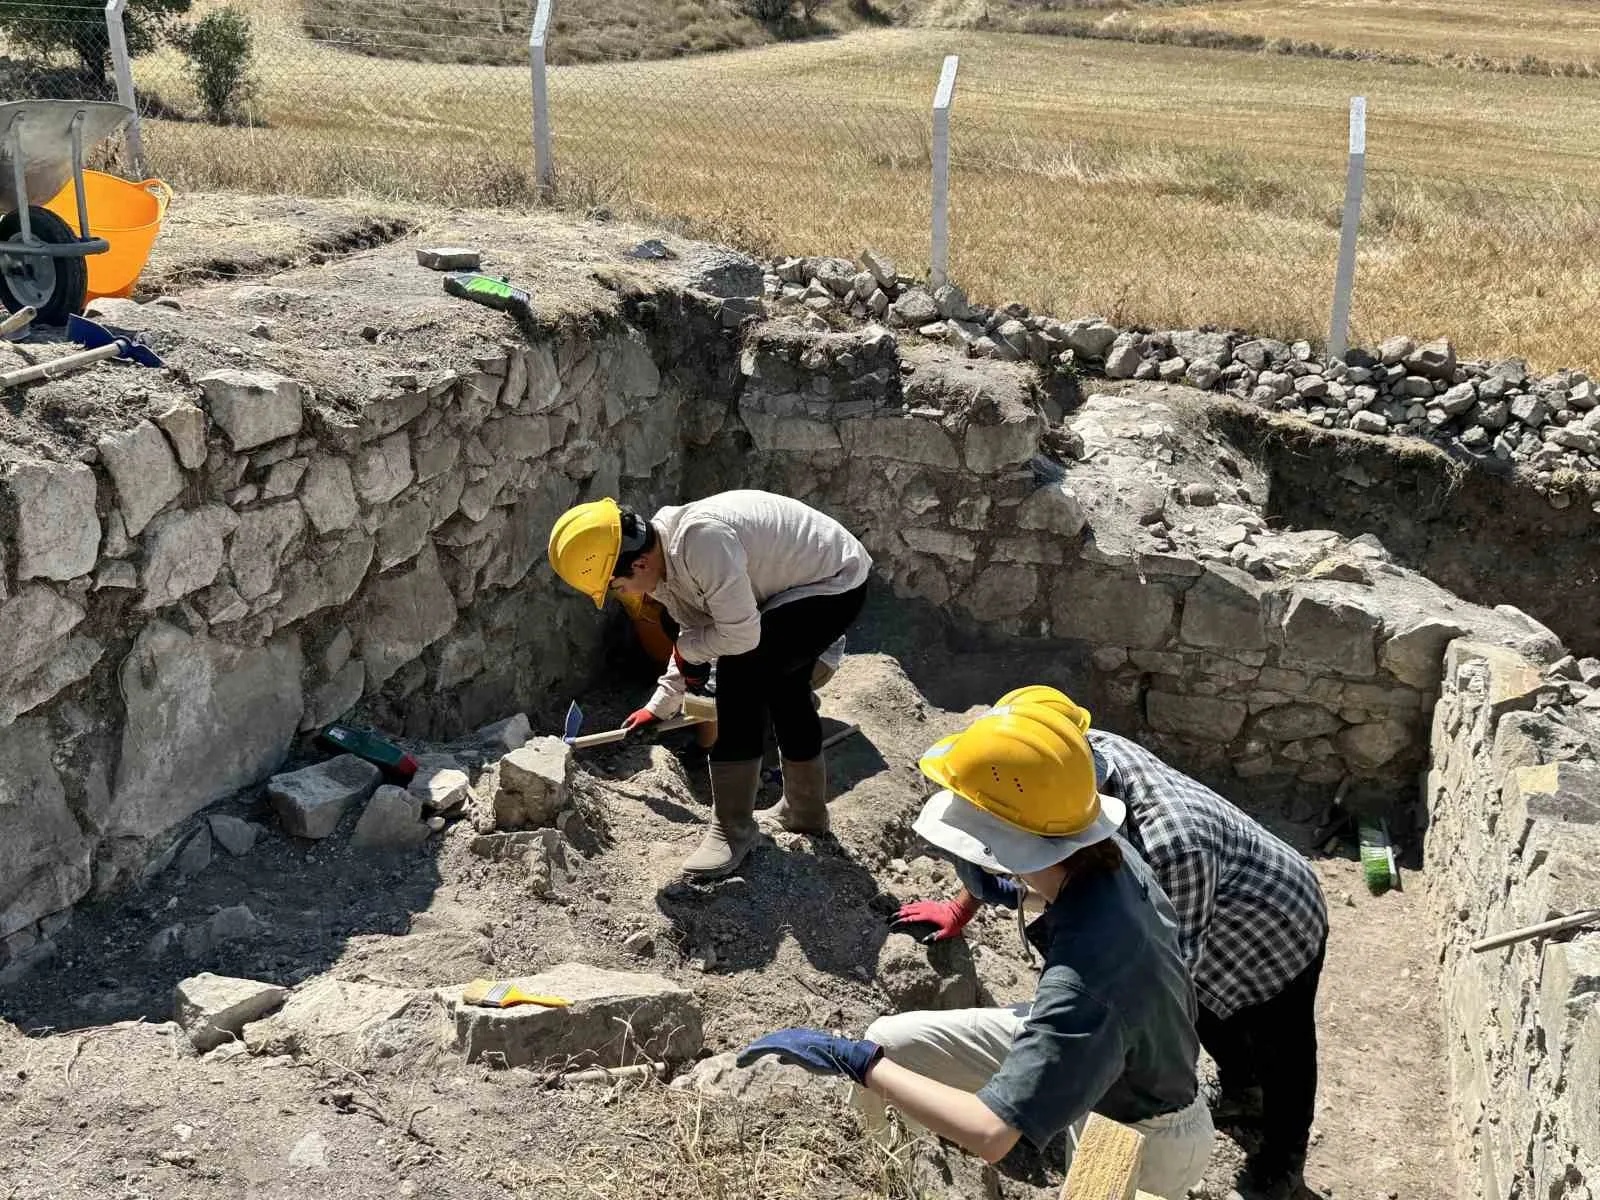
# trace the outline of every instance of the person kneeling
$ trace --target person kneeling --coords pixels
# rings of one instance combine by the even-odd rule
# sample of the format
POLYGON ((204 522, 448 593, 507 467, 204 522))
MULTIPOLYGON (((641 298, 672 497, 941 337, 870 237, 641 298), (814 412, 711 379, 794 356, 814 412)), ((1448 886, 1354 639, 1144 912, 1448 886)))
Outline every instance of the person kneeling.
POLYGON ((1024 1137, 1041 1150, 1069 1126, 1076 1132, 1091 1111, 1132 1126, 1147 1138, 1138 1188, 1178 1200, 1204 1176, 1215 1133, 1198 1085, 1195 995, 1178 945, 1175 915, 1148 869, 1115 833, 1125 814, 1120 802, 1097 793, 1092 755, 1081 730, 1047 708, 1019 703, 938 744, 922 758, 921 770, 944 789, 927 802, 914 827, 927 842, 989 873, 1020 877, 1047 905, 1027 934, 1045 960, 1034 1000, 1016 1007, 908 1013, 879 1018, 859 1041, 807 1029, 783 1030, 758 1040, 739 1053, 742 1065, 769 1054, 817 1073, 845 1074, 864 1090, 863 1105, 890 1103, 909 1119, 993 1163, 1024 1137))

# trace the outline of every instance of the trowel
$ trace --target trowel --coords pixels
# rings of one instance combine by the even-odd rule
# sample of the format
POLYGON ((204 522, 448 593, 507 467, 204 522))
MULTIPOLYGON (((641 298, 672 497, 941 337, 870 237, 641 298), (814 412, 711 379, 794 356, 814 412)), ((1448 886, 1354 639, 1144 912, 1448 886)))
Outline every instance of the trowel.
MULTIPOLYGON (((574 700, 569 706, 564 723, 563 740, 576 750, 623 741, 630 735, 630 730, 621 728, 583 736, 578 735, 584 718, 581 709, 574 700)), ((690 694, 685 696, 682 714, 669 720, 652 724, 648 729, 653 733, 663 733, 716 720, 716 703, 714 698, 690 694)))

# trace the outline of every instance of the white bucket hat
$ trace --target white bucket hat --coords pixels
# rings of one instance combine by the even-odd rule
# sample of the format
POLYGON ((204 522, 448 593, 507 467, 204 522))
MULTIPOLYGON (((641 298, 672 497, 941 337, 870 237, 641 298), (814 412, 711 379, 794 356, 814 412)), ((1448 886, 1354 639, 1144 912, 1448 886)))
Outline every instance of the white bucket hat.
POLYGON ((915 832, 935 846, 992 873, 1020 875, 1040 871, 1114 835, 1126 819, 1126 806, 1122 800, 1103 794, 1099 795, 1099 814, 1089 826, 1072 836, 1046 837, 1020 829, 969 802, 947 788, 936 793, 925 804, 914 825, 915 832))

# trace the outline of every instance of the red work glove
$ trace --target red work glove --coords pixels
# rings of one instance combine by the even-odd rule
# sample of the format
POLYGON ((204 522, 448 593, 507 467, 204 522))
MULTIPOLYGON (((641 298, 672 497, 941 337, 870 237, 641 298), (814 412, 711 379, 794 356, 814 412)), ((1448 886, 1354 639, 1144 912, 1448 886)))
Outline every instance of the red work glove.
POLYGON ((978 900, 963 890, 964 900, 928 900, 909 903, 900 908, 890 922, 892 931, 907 933, 922 944, 953 939, 958 936, 970 922, 978 910, 978 900))
POLYGON ((640 708, 629 715, 622 724, 622 728, 630 733, 645 728, 659 720, 657 716, 646 708, 640 708))

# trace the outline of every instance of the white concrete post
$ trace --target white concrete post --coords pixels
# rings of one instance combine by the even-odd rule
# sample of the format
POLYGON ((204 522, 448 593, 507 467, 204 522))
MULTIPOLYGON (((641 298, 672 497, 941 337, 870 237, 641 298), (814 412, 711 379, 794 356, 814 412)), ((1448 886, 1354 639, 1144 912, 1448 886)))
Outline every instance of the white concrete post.
POLYGON ((933 105, 931 260, 930 281, 935 290, 946 283, 948 274, 948 248, 949 118, 959 60, 957 55, 945 57, 933 105))
POLYGON ((1330 357, 1342 358, 1348 347, 1349 324, 1356 264, 1357 239, 1364 184, 1366 99, 1358 96, 1351 99, 1350 108, 1347 182, 1342 224, 1329 343, 1330 357))
POLYGON ((546 45, 553 0, 539 0, 530 32, 529 51, 532 77, 533 142, 536 187, 541 194, 546 193, 553 183, 554 173, 550 127, 546 67, 546 45))
POLYGON ((142 146, 142 134, 123 20, 127 0, 107 0, 105 7, 105 19, 119 102, 133 110, 133 115, 125 134, 133 171, 142 178, 148 174, 142 146))

